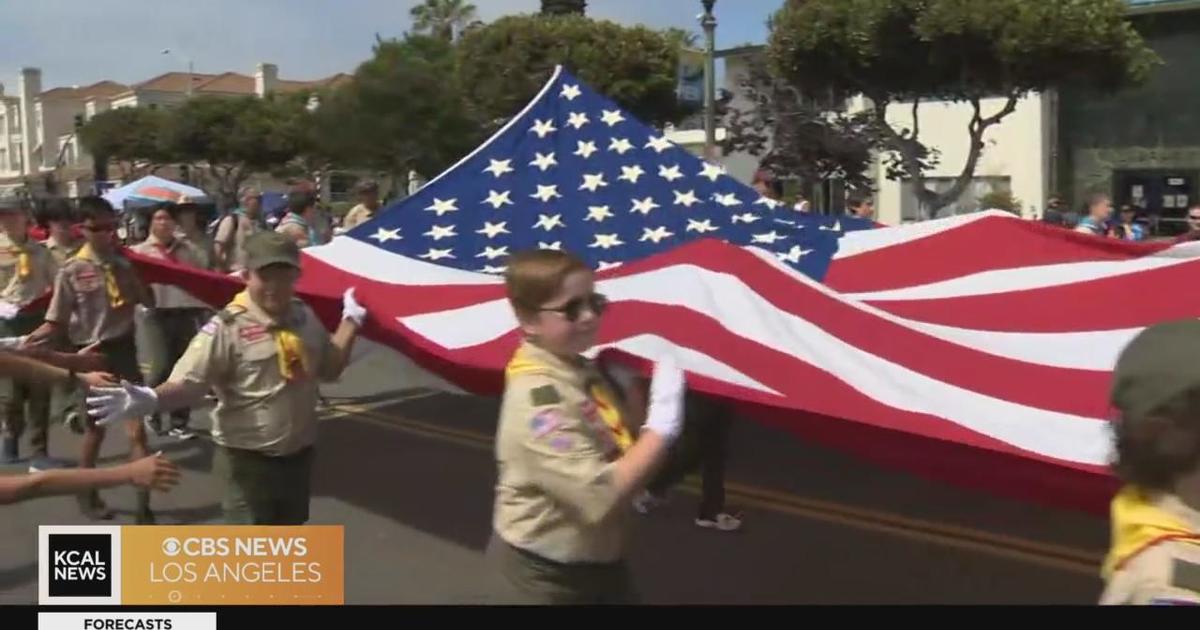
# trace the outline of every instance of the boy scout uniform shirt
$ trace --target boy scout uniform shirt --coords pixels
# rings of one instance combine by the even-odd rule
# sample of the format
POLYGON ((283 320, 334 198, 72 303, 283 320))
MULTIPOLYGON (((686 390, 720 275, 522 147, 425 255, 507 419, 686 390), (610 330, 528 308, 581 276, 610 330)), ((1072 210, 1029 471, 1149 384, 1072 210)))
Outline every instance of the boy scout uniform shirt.
MULTIPOLYGON (((182 238, 175 238, 165 248, 157 237, 151 235, 143 242, 129 248, 139 254, 163 260, 173 260, 179 264, 204 269, 200 253, 191 242, 182 238)), ((156 309, 208 308, 207 304, 198 300, 182 289, 173 285, 151 284, 151 289, 155 298, 156 309)))
POLYGON ((218 402, 213 414, 213 441, 225 447, 257 451, 273 456, 292 455, 316 443, 319 381, 335 379, 334 350, 330 336, 312 310, 300 300, 294 300, 285 321, 287 328, 300 336, 312 374, 300 375, 288 382, 279 365, 279 351, 274 333, 276 321, 251 302, 247 308, 231 305, 208 322, 196 336, 174 368, 168 382, 206 384, 216 391, 218 402))
POLYGON ((82 243, 75 243, 65 244, 60 242, 53 238, 49 238, 42 242, 47 248, 55 260, 58 266, 62 266, 69 259, 77 253, 82 243))
POLYGON ((347 230, 351 229, 374 218, 376 212, 369 209, 363 204, 360 203, 352 208, 345 216, 343 220, 342 227, 347 230))
MULTIPOLYGON (((1118 568, 1109 579, 1100 601, 1101 605, 1200 605, 1200 512, 1191 509, 1176 497, 1167 495, 1156 499, 1153 503, 1191 531, 1191 538, 1166 539, 1143 549, 1118 568)), ((1167 536, 1154 536, 1149 539, 1154 540, 1167 536)))
POLYGON ((509 364, 496 441, 498 477, 494 509, 494 527, 499 537, 514 546, 559 563, 610 563, 622 560, 630 517, 629 503, 620 497, 615 482, 615 462, 624 453, 602 415, 615 415, 618 423, 624 415, 611 387, 592 364, 581 357, 579 365, 572 365, 531 344, 525 342, 509 364))
POLYGON ((89 345, 97 341, 116 339, 134 333, 134 315, 138 299, 140 282, 129 260, 114 253, 109 259, 120 295, 120 304, 114 306, 106 288, 106 273, 103 265, 76 256, 70 259, 61 267, 55 279, 53 295, 45 317, 46 321, 66 325, 70 341, 77 346, 89 345))
POLYGON ((224 217, 218 225, 214 241, 222 244, 225 250, 230 269, 235 271, 245 269, 245 261, 244 242, 250 235, 264 230, 259 222, 249 218, 243 214, 235 212, 224 217))
POLYGON ((40 298, 53 288, 58 265, 50 251, 40 243, 27 239, 24 246, 18 246, 5 234, 0 234, 0 299, 18 307, 24 307, 40 298), (20 257, 22 252, 28 255, 29 272, 23 279, 20 274, 20 257))

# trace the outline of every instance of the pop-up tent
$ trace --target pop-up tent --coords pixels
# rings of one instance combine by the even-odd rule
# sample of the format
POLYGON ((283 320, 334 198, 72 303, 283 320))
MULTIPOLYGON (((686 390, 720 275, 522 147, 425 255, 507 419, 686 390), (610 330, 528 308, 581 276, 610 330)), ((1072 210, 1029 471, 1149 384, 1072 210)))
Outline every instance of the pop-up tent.
POLYGON ((107 200, 119 211, 123 210, 127 204, 134 205, 150 204, 173 201, 185 196, 198 203, 209 203, 209 199, 203 190, 160 177, 150 175, 120 187, 108 191, 102 196, 107 200))

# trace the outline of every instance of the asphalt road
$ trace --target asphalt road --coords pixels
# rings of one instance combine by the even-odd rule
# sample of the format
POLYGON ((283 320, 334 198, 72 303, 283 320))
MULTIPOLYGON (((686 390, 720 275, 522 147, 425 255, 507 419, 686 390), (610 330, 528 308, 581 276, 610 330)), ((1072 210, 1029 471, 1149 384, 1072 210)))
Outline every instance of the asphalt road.
MULTIPOLYGON (((669 505, 640 520, 631 559, 643 600, 653 604, 1090 604, 1099 594, 1098 564, 1108 533, 1103 519, 992 498, 872 467, 747 421, 734 426, 729 486, 729 507, 742 513, 747 527, 735 534, 703 530, 692 525, 697 496, 689 486, 675 492, 669 505)), ((346 601, 351 604, 487 604, 492 577, 481 553, 488 538, 494 475, 491 447, 496 401, 417 390, 404 368, 382 353, 374 353, 354 365, 340 384, 327 390, 333 405, 322 413, 311 523, 345 525, 346 601)), ((71 498, 51 498, 5 507, 0 524, 0 603, 36 602, 37 525, 85 523, 71 498)), ((173 492, 153 499, 161 524, 212 523, 220 519, 216 491, 210 477, 211 446, 203 439, 181 443, 165 438, 155 442, 187 470, 182 485, 173 492)), ((122 523, 132 523, 133 490, 121 489, 104 493, 122 523)), ((75 457, 78 439, 58 426, 52 432, 52 454, 75 457)), ((125 451, 124 437, 113 431, 104 448, 105 461, 117 461, 125 451)), ((196 427, 208 426, 205 412, 194 414, 196 427)))

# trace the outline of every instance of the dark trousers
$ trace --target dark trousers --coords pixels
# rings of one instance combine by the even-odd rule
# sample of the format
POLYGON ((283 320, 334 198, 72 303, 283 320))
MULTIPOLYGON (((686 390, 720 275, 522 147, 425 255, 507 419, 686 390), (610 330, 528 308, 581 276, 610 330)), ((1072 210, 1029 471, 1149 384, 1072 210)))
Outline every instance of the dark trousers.
POLYGON ((311 482, 315 451, 311 447, 294 454, 282 456, 272 456, 256 451, 218 446, 214 450, 212 471, 222 488, 222 506, 225 522, 231 525, 302 525, 308 521, 311 492, 311 482))
MULTIPOLYGON (((161 347, 154 349, 153 369, 148 380, 148 386, 155 387, 167 381, 175 364, 182 356, 195 336, 201 324, 201 320, 207 316, 207 311, 203 309, 182 308, 174 309, 159 309, 154 312, 154 323, 159 329, 158 339, 161 347)), ((171 428, 186 428, 190 419, 190 409, 184 408, 170 412, 171 428)), ((155 425, 160 424, 160 415, 155 413, 155 425)))
POLYGON ((627 565, 623 562, 599 564, 563 564, 515 547, 493 533, 485 553, 496 572, 496 583, 492 594, 496 604, 517 605, 633 605, 641 603, 627 565))
POLYGON ((732 406, 725 402, 688 391, 685 396, 685 414, 683 431, 663 468, 646 488, 653 494, 660 497, 690 473, 698 468, 702 479, 702 496, 698 512, 700 518, 711 519, 725 509, 725 470, 728 453, 729 434, 734 414, 732 406))
MULTIPOLYGON (((47 455, 50 408, 50 387, 38 386, 25 382, 18 382, 12 379, 2 379, 0 383, 0 432, 6 438, 20 439, 26 428, 30 428, 32 453, 34 457, 47 455)), ((21 336, 29 333, 41 325, 44 318, 42 312, 34 315, 22 314, 13 319, 0 322, 0 336, 21 336)))

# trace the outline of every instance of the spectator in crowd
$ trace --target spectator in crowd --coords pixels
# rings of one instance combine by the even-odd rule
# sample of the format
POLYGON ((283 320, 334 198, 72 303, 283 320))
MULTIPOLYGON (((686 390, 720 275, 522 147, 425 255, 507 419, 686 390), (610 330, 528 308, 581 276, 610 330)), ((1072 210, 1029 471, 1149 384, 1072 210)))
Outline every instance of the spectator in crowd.
POLYGON ((1189 207, 1185 216, 1186 226, 1186 231, 1175 238, 1178 243, 1200 240, 1200 203, 1196 203, 1189 207))
POLYGON ((280 222, 276 230, 293 240, 301 248, 324 244, 325 240, 317 207, 315 194, 307 190, 295 189, 287 194, 288 212, 280 222))
POLYGON ((1146 238, 1146 227, 1137 221, 1139 213, 1137 208, 1128 204, 1124 204, 1121 208, 1119 215, 1119 221, 1113 223, 1109 230, 1109 236, 1117 239, 1133 241, 1140 241, 1146 238))
POLYGON ((380 207, 379 194, 379 188, 377 182, 368 180, 358 184, 356 190, 359 203, 347 212, 342 225, 343 230, 350 230, 372 219, 380 207))
POLYGON ((1086 216, 1082 218, 1074 228, 1075 231, 1104 237, 1108 232, 1107 225, 1113 213, 1113 204, 1109 195, 1102 193, 1096 193, 1089 197, 1086 206, 1086 216))
POLYGON ((223 271, 240 272, 245 269, 245 259, 244 244, 247 238, 256 233, 267 229, 263 214, 261 191, 255 188, 247 187, 240 192, 241 204, 220 220, 217 227, 213 244, 216 264, 212 267, 223 271))
POLYGON ((853 193, 847 196, 846 202, 847 214, 854 217, 870 220, 874 220, 875 210, 872 200, 868 197, 859 193, 853 193))
POLYGON ((64 199, 55 197, 47 201, 38 217, 38 223, 47 229, 48 235, 43 243, 54 257, 56 264, 60 266, 77 252, 82 242, 73 229, 73 213, 70 204, 64 199))

